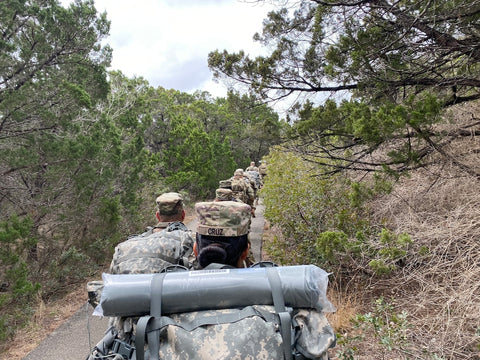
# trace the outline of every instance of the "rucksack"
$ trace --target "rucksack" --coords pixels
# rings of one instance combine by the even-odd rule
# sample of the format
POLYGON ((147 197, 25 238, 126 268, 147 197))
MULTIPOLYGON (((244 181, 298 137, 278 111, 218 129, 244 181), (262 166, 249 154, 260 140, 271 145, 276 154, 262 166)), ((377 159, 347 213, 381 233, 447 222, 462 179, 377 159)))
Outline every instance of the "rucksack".
POLYGON ((217 269, 171 274, 114 275, 104 274, 105 289, 102 295, 103 315, 117 315, 124 316, 128 313, 139 318, 135 328, 134 340, 126 342, 116 338, 115 329, 110 329, 106 336, 96 347, 97 353, 89 359, 99 359, 106 355, 114 356, 113 348, 126 359, 147 360, 170 359, 328 359, 328 349, 335 345, 335 335, 323 312, 328 311, 330 304, 326 298, 326 274, 320 268, 309 267, 292 267, 268 268, 260 274, 257 269, 217 269), (190 308, 196 311, 182 311, 190 308), (246 305, 250 302, 259 304, 246 305), (298 304, 300 308, 291 305, 298 304))
POLYGON ((239 200, 246 203, 247 202, 246 193, 246 183, 244 179, 242 178, 239 179, 233 178, 231 180, 231 186, 234 196, 235 197, 239 200))
POLYGON ((190 232, 182 223, 176 222, 171 224, 164 230, 155 233, 152 229, 142 234, 132 237, 116 246, 110 268, 110 272, 115 274, 144 273, 155 273, 160 272, 166 267, 170 265, 181 265, 190 268, 189 258, 193 251, 194 240, 190 232))
POLYGON ((255 171, 247 171, 247 172, 254 180, 257 188, 258 190, 261 186, 261 183, 260 176, 259 172, 255 171))

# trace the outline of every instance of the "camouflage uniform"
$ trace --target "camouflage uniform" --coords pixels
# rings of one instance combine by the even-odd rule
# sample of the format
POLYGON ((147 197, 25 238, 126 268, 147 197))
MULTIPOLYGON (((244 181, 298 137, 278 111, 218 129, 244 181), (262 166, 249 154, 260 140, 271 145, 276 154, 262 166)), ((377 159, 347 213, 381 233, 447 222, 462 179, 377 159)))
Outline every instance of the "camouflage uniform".
POLYGON ((233 197, 233 191, 230 189, 223 188, 220 188, 216 189, 216 196, 215 201, 237 201, 237 199, 233 197))
POLYGON ((255 208, 254 204, 255 198, 255 194, 249 177, 245 175, 242 169, 238 169, 234 172, 234 176, 230 180, 232 184, 232 190, 234 194, 235 198, 236 198, 247 204, 251 206, 252 210, 252 214, 254 217, 254 212, 255 208))
POLYGON ((200 202, 195 205, 195 211, 197 215, 198 224, 197 225, 197 234, 222 237, 234 237, 248 234, 251 221, 250 214, 250 206, 240 202, 225 201, 223 202, 200 202))
POLYGON ((255 171, 259 172, 259 168, 255 166, 255 162, 251 162, 249 167, 246 168, 245 171, 255 171))
POLYGON ((235 172, 233 177, 229 179, 233 193, 234 197, 245 203, 248 203, 247 187, 246 183, 243 177, 243 170, 239 169, 238 168, 235 172))
POLYGON ((262 179, 266 177, 267 173, 267 165, 265 161, 262 161, 260 165, 258 170, 259 172, 262 177, 262 179))
MULTIPOLYGON (((157 225, 141 235, 133 236, 116 246, 110 268, 110 274, 128 274, 159 273, 168 266, 179 264, 191 269, 195 264, 195 258, 193 254, 193 248, 194 240, 190 231, 181 221, 175 220, 183 216, 183 198, 179 193, 172 192, 163 194, 156 198, 157 209, 160 219, 170 219, 175 221, 160 221, 157 225)), ((138 318, 132 317, 112 317, 109 321, 109 331, 117 332, 117 337, 128 342, 133 336, 134 328, 138 318)), ((103 287, 102 282, 94 281, 87 284, 89 300, 94 307, 99 303, 101 291, 103 287)), ((91 355, 90 359, 97 359, 91 355)))
MULTIPOLYGON (((155 349, 159 353, 149 354, 146 358, 179 359, 284 359, 283 333, 278 329, 286 325, 280 322, 276 307, 267 305, 252 305, 237 309, 208 310, 166 315, 161 314, 162 325, 148 334, 148 351, 155 349), (158 338, 158 349, 154 344, 158 338)), ((324 360, 328 359, 328 348, 335 346, 335 336, 322 311, 311 309, 287 309, 292 318, 292 334, 295 339, 294 358, 301 357, 324 360)), ((239 236, 247 234, 250 223, 250 207, 242 202, 222 201, 197 203, 195 209, 198 216, 198 225, 197 232, 204 235, 225 236, 239 236)), ((123 330, 118 336, 126 339, 127 343, 134 344, 128 334, 134 334, 136 318, 120 318, 126 320, 115 325, 123 330)), ((142 338, 138 327, 137 340, 142 338)), ((138 347, 137 352, 143 351, 145 347, 138 347)), ((90 359, 105 358, 101 355, 90 359)))

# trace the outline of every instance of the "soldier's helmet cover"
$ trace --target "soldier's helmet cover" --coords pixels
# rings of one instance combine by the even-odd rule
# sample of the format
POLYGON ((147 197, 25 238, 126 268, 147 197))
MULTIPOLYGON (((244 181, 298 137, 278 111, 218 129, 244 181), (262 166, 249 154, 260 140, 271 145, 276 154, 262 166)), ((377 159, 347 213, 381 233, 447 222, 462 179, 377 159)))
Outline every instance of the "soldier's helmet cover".
POLYGON ((236 171, 235 169, 234 176, 239 176, 243 175, 244 171, 243 173, 243 169, 237 169, 236 171))
POLYGON ((223 180, 219 181, 219 187, 222 188, 228 189, 232 189, 232 182, 229 178, 228 180, 223 180))
POLYGON ((160 215, 175 215, 178 210, 178 206, 183 206, 183 198, 181 194, 174 192, 168 192, 170 193, 165 193, 157 197, 156 201, 158 209, 160 215))
POLYGON ((227 237, 235 237, 248 234, 249 227, 251 220, 251 210, 250 206, 244 203, 231 201, 223 201, 219 202, 200 202, 195 204, 195 210, 198 220, 197 233, 203 235, 227 237))
POLYGON ((232 201, 233 199, 233 192, 231 189, 225 188, 219 188, 217 189, 216 190, 216 199, 222 201, 232 201))

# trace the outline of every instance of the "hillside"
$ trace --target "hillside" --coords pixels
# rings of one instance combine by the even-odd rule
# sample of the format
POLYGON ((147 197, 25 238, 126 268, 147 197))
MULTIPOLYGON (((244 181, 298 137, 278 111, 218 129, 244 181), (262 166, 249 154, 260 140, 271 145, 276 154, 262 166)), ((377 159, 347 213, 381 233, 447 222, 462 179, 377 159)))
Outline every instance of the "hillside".
MULTIPOLYGON (((409 233, 413 241, 409 253, 408 261, 402 265, 402 269, 391 278, 374 281, 355 296, 363 303, 382 296, 393 300, 397 315, 406 310, 408 325, 403 329, 397 328, 399 333, 405 330, 404 344, 395 344, 404 351, 388 352, 388 359, 480 359, 480 353, 480 265, 478 261, 480 257, 480 179, 467 174, 459 168, 457 161, 480 174, 480 140, 472 133, 479 128, 480 103, 457 106, 450 114, 456 129, 461 128, 464 120, 476 120, 476 128, 471 128, 472 135, 455 141, 444 148, 443 156, 436 155, 430 159, 430 166, 412 172, 409 177, 398 181, 390 194, 370 204, 374 217, 392 226, 396 233, 409 233)), ((362 341, 361 353, 369 359, 376 358, 368 355, 386 351, 376 345, 384 334, 379 331, 377 341, 362 341)), ((451 130, 447 124, 445 130, 451 130)))

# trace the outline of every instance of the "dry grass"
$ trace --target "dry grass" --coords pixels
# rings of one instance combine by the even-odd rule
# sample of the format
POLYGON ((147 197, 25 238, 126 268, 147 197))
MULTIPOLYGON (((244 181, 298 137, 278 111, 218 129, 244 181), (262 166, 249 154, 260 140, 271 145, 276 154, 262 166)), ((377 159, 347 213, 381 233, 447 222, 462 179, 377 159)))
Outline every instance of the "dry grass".
POLYGON ((31 324, 27 327, 17 332, 13 340, 9 343, 9 347, 2 353, 0 359, 5 360, 18 360, 22 359, 42 342, 47 336, 61 325, 78 310, 82 303, 85 303, 85 284, 81 284, 63 298, 47 305, 42 302, 38 306, 31 324))
MULTIPOLYGON (((373 283, 371 288, 395 298, 398 311, 407 310, 412 327, 409 338, 414 356, 410 354, 404 358, 428 359, 435 354, 445 359, 480 359, 480 338, 478 334, 480 324, 480 180, 461 171, 455 162, 459 161, 480 174, 480 139, 473 136, 455 141, 445 148, 447 156, 433 158, 434 165, 426 169, 418 170, 396 184, 391 194, 371 204, 376 219, 386 221, 396 233, 409 233, 414 243, 409 252, 408 260, 402 270, 389 279, 373 283)), ((459 109, 456 116, 472 117, 479 112, 478 107, 470 106, 459 109)))
MULTIPOLYGON (((4 350, 0 356, 0 360, 21 360, 30 352, 40 344, 50 333, 54 331, 76 312, 85 301, 86 293, 85 286, 86 280, 85 283, 80 284, 64 297, 48 304, 48 305, 40 300, 31 323, 25 328, 17 332, 13 340, 9 342, 8 348, 4 350)), ((195 214, 193 205, 185 208, 186 212, 185 222, 187 223, 195 218, 195 214)))
MULTIPOLYGON (((456 139, 443 147, 444 153, 433 156, 429 159, 431 166, 411 172, 408 178, 403 178, 395 184, 392 193, 374 201, 370 205, 375 223, 386 224, 394 233, 409 233, 413 241, 404 264, 392 277, 378 279, 372 276, 369 283, 357 283, 355 279, 349 282, 348 288, 330 289, 329 298, 337 306, 337 313, 329 315, 329 320, 337 333, 346 334, 352 331, 350 320, 354 315, 368 311, 374 299, 382 296, 394 304, 396 313, 407 311, 409 326, 406 346, 388 352, 372 334, 365 334, 367 340, 358 345, 354 359, 419 359, 480 360, 480 177, 471 175, 475 172, 480 175, 480 140, 473 132, 480 130, 480 123, 468 128, 472 135, 456 139)), ((480 103, 472 103, 455 108, 449 116, 452 123, 442 125, 442 130, 451 131, 476 121, 480 112, 480 103)), ((266 242, 272 241, 273 235, 263 237, 266 242)), ((360 270, 363 264, 351 264, 360 270)))

